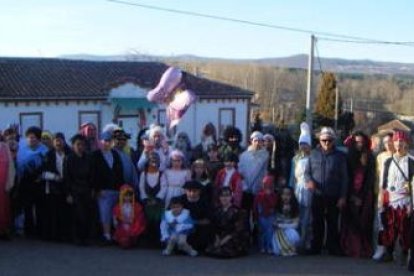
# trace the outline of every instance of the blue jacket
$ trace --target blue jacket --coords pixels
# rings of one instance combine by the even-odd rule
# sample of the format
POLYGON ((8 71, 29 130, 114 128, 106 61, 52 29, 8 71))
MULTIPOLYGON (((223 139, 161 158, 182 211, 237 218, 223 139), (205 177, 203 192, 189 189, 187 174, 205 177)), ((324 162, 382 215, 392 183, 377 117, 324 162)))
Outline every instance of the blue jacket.
POLYGON ((337 197, 344 197, 347 195, 348 183, 348 176, 346 154, 335 148, 329 152, 325 153, 319 147, 311 152, 310 158, 305 171, 305 181, 307 182, 311 180, 315 182, 316 186, 316 194, 320 194, 324 196, 337 197))

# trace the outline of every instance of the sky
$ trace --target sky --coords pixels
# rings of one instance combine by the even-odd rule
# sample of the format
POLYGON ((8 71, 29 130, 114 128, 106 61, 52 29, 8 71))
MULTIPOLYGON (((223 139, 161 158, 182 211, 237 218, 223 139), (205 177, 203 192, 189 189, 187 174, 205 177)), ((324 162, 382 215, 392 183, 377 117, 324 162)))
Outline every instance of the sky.
MULTIPOLYGON (((281 57, 309 53, 310 35, 245 25, 241 24, 187 16, 123 5, 103 0, 0 0, 0 56, 53 57, 70 54, 120 55, 134 52, 157 55, 174 55, 187 54, 211 57, 252 59, 250 58, 281 57)), ((414 41, 414 0, 379 1, 375 0, 350 0, 344 1, 310 0, 211 0, 207 1, 191 0, 124 0, 132 2, 235 18, 277 25, 391 41, 414 41)), ((320 56, 350 59, 365 59, 414 63, 414 47, 400 46, 380 46, 318 41, 318 51, 320 56)))

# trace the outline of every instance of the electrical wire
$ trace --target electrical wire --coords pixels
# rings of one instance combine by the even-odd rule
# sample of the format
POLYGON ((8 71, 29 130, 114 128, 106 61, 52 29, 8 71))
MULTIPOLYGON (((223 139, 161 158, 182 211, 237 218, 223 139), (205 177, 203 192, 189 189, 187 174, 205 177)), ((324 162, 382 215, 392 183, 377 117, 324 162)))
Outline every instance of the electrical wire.
POLYGON ((272 24, 261 22, 251 21, 242 19, 234 18, 202 13, 184 10, 162 7, 153 5, 143 4, 138 2, 134 2, 121 0, 106 0, 106 1, 118 4, 131 6, 154 10, 190 16, 205 18, 230 22, 249 25, 258 27, 262 27, 287 31, 301 33, 316 35, 323 40, 328 41, 337 42, 378 44, 391 45, 410 46, 414 46, 414 42, 408 41, 385 41, 374 39, 355 36, 346 35, 334 33, 317 31, 314 30, 297 28, 286 26, 272 24))

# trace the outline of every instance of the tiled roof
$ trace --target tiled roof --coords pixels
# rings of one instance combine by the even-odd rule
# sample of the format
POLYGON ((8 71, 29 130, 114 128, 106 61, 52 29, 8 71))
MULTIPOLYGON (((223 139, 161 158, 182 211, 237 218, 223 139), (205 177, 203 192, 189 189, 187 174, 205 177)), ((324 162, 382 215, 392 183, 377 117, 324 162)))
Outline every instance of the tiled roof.
MULTIPOLYGON (((151 89, 157 84, 162 74, 167 68, 167 64, 152 62, 123 62, 117 61, 105 62, 59 59, 45 58, 0 58, 0 99, 83 99, 90 98, 103 99, 107 97, 111 88, 119 84, 131 81, 144 88, 151 89)), ((187 85, 201 98, 251 98, 254 93, 233 86, 201 78, 187 74, 187 85)))
POLYGON ((411 128, 399 120, 396 119, 378 127, 378 132, 382 132, 400 130, 410 132, 411 130, 411 128))

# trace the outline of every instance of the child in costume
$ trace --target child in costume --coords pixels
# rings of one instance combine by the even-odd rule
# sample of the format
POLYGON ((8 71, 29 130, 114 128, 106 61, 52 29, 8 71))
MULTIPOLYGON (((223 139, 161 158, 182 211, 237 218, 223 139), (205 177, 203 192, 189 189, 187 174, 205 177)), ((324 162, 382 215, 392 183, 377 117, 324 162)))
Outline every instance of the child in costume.
POLYGON ((276 216, 274 223, 274 230, 272 244, 273 242, 273 253, 278 256, 293 256, 297 254, 297 248, 299 244, 300 240, 300 236, 297 230, 299 223, 299 210, 298 203, 295 197, 294 190, 290 187, 284 187, 282 190, 281 201, 277 209, 276 216))
POLYGON ((128 185, 123 185, 120 189, 119 202, 114 208, 113 212, 114 222, 115 228, 114 239, 122 248, 129 248, 135 245, 140 235, 145 231, 146 225, 143 207, 139 203, 135 201, 135 197, 133 188, 128 185))
POLYGON ((232 202, 232 190, 228 187, 224 187, 218 192, 219 200, 219 205, 214 212, 212 218, 212 224, 214 239, 211 240, 210 243, 206 249, 206 254, 216 258, 233 258, 243 256, 248 254, 250 239, 249 231, 247 225, 247 217, 244 210, 234 206, 232 202))
POLYGON ((202 159, 198 159, 193 162, 191 170, 192 172, 192 180, 196 180, 197 181, 201 184, 203 188, 201 192, 202 196, 205 198, 208 203, 211 203, 213 194, 213 189, 211 181, 207 170, 207 166, 206 162, 202 159))
POLYGON ((162 189, 166 188, 165 189, 165 207, 168 207, 172 198, 180 196, 184 194, 183 186, 187 181, 191 180, 191 174, 190 170, 186 169, 184 164, 185 158, 182 152, 178 150, 173 150, 170 155, 169 159, 170 167, 164 171, 161 177, 161 181, 162 189))
POLYGON ((191 247, 187 242, 187 238, 190 232, 193 230, 194 224, 193 220, 191 219, 189 210, 184 209, 183 203, 179 197, 175 197, 171 199, 170 206, 169 210, 165 211, 164 216, 161 222, 160 228, 161 232, 161 241, 166 243, 166 247, 162 253, 167 256, 171 254, 175 247, 176 247, 191 256, 197 256, 198 252, 191 247))
POLYGON ((219 198, 218 194, 223 187, 229 187, 232 192, 232 203, 237 207, 241 208, 242 201, 243 195, 243 190, 242 177, 237 169, 238 158, 236 154, 228 152, 224 156, 223 160, 224 162, 224 168, 220 170, 217 174, 215 181, 214 193, 215 195, 215 201, 216 205, 219 205, 219 198))
POLYGON ((311 214, 312 198, 313 194, 311 190, 306 187, 305 174, 305 169, 308 162, 311 151, 311 135, 309 127, 304 121, 301 125, 301 133, 299 139, 299 152, 293 157, 292 161, 291 174, 289 182, 289 186, 293 188, 299 204, 300 221, 299 226, 299 231, 301 235, 301 242, 300 247, 304 250, 311 250, 312 227, 311 214))
POLYGON ((146 163, 144 171, 141 172, 139 186, 141 203, 143 203, 147 222, 147 240, 154 244, 158 243, 160 239, 159 231, 159 227, 164 210, 164 202, 166 191, 166 186, 161 184, 161 179, 162 173, 160 170, 160 158, 157 152, 152 152, 148 154, 148 162, 146 163))
POLYGON ((258 193, 255 197, 254 204, 254 220, 258 223, 259 231, 259 246, 262 253, 266 253, 273 254, 272 246, 273 226, 273 222, 275 218, 276 208, 277 202, 278 200, 277 195, 274 190, 273 177, 270 175, 266 175, 263 180, 263 187, 258 193))

